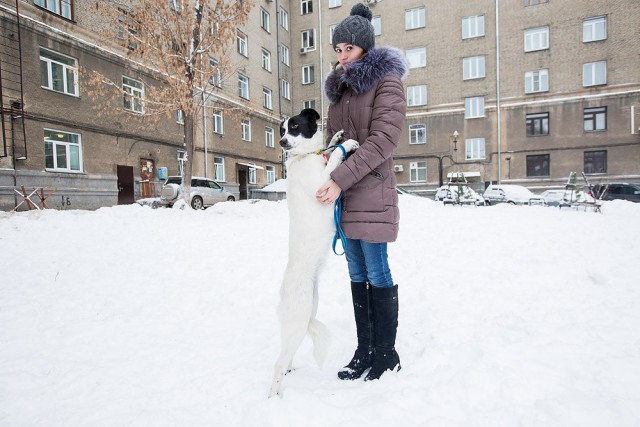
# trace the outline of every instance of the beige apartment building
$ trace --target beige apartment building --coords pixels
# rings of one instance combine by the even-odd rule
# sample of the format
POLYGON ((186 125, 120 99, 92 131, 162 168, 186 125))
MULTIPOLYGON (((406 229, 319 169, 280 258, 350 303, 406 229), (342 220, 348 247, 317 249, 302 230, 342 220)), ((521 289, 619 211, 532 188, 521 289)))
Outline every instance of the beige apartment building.
MULTIPOLYGON (((538 190, 562 185, 571 172, 585 172, 592 182, 640 181, 640 37, 640 2, 633 0, 479 0, 423 1, 366 0, 373 12, 377 46, 390 45, 404 50, 410 65, 410 74, 405 82, 408 107, 406 127, 394 159, 398 185, 428 197, 449 175, 463 173, 477 190, 490 182, 517 183, 538 190)), ((2 30, 3 145, 0 149, 0 209, 12 209, 19 200, 12 190, 17 186, 55 188, 50 205, 59 208, 95 208, 157 195, 159 168, 167 168, 169 175, 179 174, 183 129, 178 116, 152 126, 117 114, 97 120, 93 110, 94 100, 84 91, 82 80, 61 88, 53 86, 42 77, 55 63, 72 74, 82 67, 105 70, 135 91, 150 78, 119 55, 96 47, 94 0, 0 0, 2 30), (13 87, 16 45, 21 63, 21 85, 13 87), (60 165, 51 150, 67 150, 66 164, 60 165)), ((208 104, 198 122, 193 174, 213 178, 243 198, 285 174, 279 143, 279 122, 308 106, 326 114, 328 104, 321 87, 335 59, 331 44, 331 29, 348 15, 356 0, 256 0, 246 23, 237 28, 236 40, 224 59, 231 66, 201 90, 208 104)))

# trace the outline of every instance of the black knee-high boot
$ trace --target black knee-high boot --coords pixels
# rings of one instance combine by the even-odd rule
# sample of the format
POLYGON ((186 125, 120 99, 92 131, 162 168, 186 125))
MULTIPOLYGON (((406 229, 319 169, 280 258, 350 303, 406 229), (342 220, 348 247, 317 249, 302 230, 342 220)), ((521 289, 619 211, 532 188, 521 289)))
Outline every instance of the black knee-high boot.
POLYGON ((371 287, 368 283, 362 282, 351 282, 352 299, 353 303, 358 345, 354 355, 348 365, 338 372, 338 377, 343 380, 353 380, 361 377, 365 371, 371 367, 373 362, 374 340, 374 328, 372 308, 372 294, 371 287))
POLYGON ((375 343, 374 360, 371 369, 365 378, 365 381, 379 379, 382 374, 388 370, 396 371, 401 369, 399 357, 395 349, 395 344, 398 322, 398 285, 391 287, 384 287, 382 288, 372 287, 374 321, 375 327, 375 343))

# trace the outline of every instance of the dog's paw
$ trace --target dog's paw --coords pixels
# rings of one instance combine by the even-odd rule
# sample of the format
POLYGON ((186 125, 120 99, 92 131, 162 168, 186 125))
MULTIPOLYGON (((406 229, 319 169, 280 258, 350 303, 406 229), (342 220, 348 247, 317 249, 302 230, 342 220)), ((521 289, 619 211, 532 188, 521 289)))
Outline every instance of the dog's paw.
POLYGON ((339 143, 343 138, 344 130, 340 130, 334 134, 331 140, 329 145, 335 145, 339 143))
POLYGON ((355 149, 359 148, 359 143, 356 141, 352 139, 348 139, 341 144, 345 149, 347 152, 351 152, 357 150, 355 149))

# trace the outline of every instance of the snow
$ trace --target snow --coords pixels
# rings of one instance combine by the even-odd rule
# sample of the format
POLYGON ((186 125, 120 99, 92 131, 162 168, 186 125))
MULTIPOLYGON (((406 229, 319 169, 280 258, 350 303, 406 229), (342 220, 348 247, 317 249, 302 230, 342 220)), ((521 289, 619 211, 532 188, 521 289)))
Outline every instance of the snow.
POLYGON ((399 285, 400 313, 397 347, 403 367, 399 373, 386 373, 379 382, 340 382, 335 374, 353 355, 355 336, 345 258, 331 254, 321 277, 319 317, 332 332, 332 343, 323 368, 314 363, 310 339, 304 341, 294 361, 294 371, 286 377, 283 398, 266 399, 279 349, 279 330, 276 313, 280 281, 287 260, 287 202, 221 203, 204 211, 158 209, 136 205, 89 210, 0 213, 0 426, 303 426, 390 425, 430 427, 505 426, 640 426, 640 282, 637 267, 640 242, 640 204, 618 201, 605 203, 600 214, 534 206, 452 207, 414 196, 401 195, 401 236, 389 249, 393 275, 399 285))
POLYGON ((287 183, 286 179, 279 179, 261 189, 264 192, 286 192, 287 188, 287 183))

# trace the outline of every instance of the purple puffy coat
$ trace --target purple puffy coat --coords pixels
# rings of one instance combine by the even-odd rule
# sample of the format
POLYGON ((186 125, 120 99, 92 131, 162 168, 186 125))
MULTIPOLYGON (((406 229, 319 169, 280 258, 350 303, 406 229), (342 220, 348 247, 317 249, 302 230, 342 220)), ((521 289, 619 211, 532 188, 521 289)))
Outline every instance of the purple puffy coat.
POLYGON ((408 68, 403 52, 394 48, 385 47, 370 50, 362 59, 346 65, 346 69, 338 68, 329 74, 325 83, 325 91, 330 103, 326 133, 327 143, 338 130, 345 129, 344 138, 357 140, 361 146, 330 175, 343 192, 342 228, 348 238, 376 242, 391 242, 396 240, 399 226, 399 210, 392 156, 396 148, 405 125, 406 103, 402 81, 408 73, 408 68))

